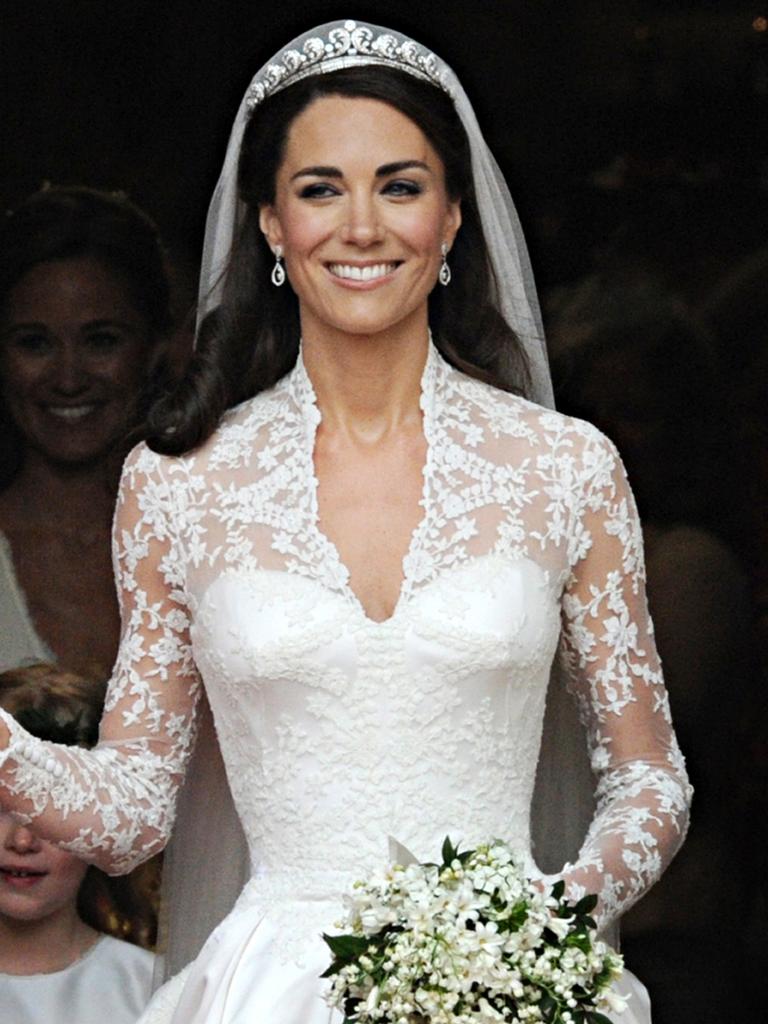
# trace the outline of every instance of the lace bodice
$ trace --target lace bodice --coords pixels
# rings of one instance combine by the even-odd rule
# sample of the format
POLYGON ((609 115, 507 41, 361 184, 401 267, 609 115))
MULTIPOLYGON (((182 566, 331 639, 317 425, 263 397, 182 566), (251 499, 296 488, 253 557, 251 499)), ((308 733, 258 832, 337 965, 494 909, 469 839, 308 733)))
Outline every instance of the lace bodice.
POLYGON ((180 458, 162 457, 139 445, 125 464, 115 523, 115 568, 123 615, 123 635, 98 747, 89 753, 34 741, 9 719, 10 746, 0 757, 0 800, 33 820, 40 832, 112 870, 124 871, 162 847, 172 826, 174 799, 190 751, 201 679, 211 705, 236 805, 244 825, 253 863, 289 890, 298 874, 308 880, 319 863, 352 874, 380 861, 388 833, 425 859, 433 857, 446 833, 465 845, 499 835, 529 850, 529 813, 550 665, 559 644, 586 729, 597 784, 598 810, 579 859, 564 872, 572 891, 599 891, 605 920, 635 899, 656 878, 683 838, 689 797, 684 766, 675 742, 644 596, 641 536, 635 508, 614 448, 594 428, 466 378, 430 350, 422 384, 422 406, 428 454, 424 470, 423 515, 404 561, 402 592, 391 619, 370 621, 349 586, 348 573, 319 526, 312 451, 320 414, 302 362, 270 391, 230 411, 213 437, 198 451, 180 458))

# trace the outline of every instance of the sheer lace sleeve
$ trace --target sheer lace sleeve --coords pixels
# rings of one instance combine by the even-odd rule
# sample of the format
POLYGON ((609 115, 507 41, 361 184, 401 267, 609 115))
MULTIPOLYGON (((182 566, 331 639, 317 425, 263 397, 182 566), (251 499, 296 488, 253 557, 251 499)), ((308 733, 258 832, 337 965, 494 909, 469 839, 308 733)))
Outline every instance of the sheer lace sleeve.
POLYGON ((122 621, 121 644, 109 689, 97 747, 90 751, 40 741, 30 736, 9 716, 0 712, 9 733, 7 747, 0 751, 0 806, 29 823, 43 836, 114 873, 125 872, 163 847, 171 829, 176 795, 193 740, 195 708, 200 684, 190 652, 188 611, 184 594, 183 565, 172 504, 173 494, 162 472, 162 459, 141 445, 126 460, 118 497, 113 539, 114 561, 122 621))
POLYGON ((597 782, 597 811, 576 863, 565 867, 564 874, 570 894, 599 893, 598 915, 603 925, 630 906, 657 879, 684 839, 691 793, 683 761, 672 728, 668 702, 646 602, 641 529, 634 502, 617 452, 605 438, 595 432, 582 453, 580 500, 570 552, 571 573, 563 596, 563 652, 569 683, 587 731, 591 763, 597 782))

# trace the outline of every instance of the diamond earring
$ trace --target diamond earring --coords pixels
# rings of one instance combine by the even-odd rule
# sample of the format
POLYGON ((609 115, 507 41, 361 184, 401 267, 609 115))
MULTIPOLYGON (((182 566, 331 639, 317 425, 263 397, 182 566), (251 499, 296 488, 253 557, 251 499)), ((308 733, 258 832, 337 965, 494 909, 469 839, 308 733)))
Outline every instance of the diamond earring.
POLYGON ((439 280, 442 286, 447 286, 451 280, 451 271, 447 261, 447 256, 449 249, 447 242, 443 242, 441 249, 442 261, 439 273, 439 280))
POLYGON ((283 285, 286 279, 286 273, 282 263, 282 257, 283 251, 282 246, 276 245, 274 249, 275 263, 271 275, 271 281, 274 286, 279 287, 283 285))

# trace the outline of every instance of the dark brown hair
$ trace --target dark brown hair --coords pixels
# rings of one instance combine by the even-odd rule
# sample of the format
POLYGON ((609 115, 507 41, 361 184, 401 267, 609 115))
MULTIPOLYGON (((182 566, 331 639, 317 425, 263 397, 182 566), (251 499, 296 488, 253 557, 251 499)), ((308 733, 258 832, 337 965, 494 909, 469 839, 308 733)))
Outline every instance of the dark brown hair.
POLYGON ((505 390, 526 392, 529 372, 521 345, 501 314, 496 283, 487 250, 474 191, 469 142, 450 97, 436 87, 398 70, 377 66, 345 69, 304 79, 272 95, 256 108, 245 129, 238 171, 238 188, 245 211, 235 237, 224 279, 221 305, 203 321, 189 374, 175 394, 155 407, 150 418, 149 444, 156 451, 178 454, 195 448, 209 437, 226 409, 271 386, 293 367, 297 358, 300 332, 298 299, 289 286, 274 289, 269 280, 274 259, 259 227, 259 207, 274 200, 275 182, 291 124, 317 97, 332 95, 372 98, 389 104, 410 118, 423 132, 443 161, 449 198, 462 200, 462 223, 451 252, 452 281, 448 288, 435 288, 429 298, 429 319, 436 345, 448 361, 465 372, 505 390))
MULTIPOLYGON (((0 315, 12 289, 32 269, 41 263, 86 257, 94 259, 124 284, 132 305, 146 322, 155 355, 171 329, 170 288, 164 251, 155 225, 145 213, 121 193, 107 193, 75 186, 69 187, 47 187, 29 196, 0 221, 0 315)), ((0 489, 8 484, 19 470, 23 459, 24 440, 0 398, 0 489)), ((152 371, 141 393, 134 397, 132 414, 121 443, 123 450, 128 446, 128 436, 135 430, 158 393, 169 386, 170 374, 164 358, 150 360, 152 371)))

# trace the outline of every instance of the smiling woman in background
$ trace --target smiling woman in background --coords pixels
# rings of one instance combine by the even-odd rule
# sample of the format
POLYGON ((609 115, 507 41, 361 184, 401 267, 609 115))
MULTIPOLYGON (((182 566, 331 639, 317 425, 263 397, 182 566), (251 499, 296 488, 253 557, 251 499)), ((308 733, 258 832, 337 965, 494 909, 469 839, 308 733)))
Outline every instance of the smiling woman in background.
POLYGON ((119 618, 110 558, 109 534, 120 462, 126 450, 125 438, 145 407, 149 381, 162 379, 162 342, 170 327, 169 286, 160 243, 153 223, 127 199, 82 188, 48 188, 26 199, 0 227, 0 670, 32 661, 53 660, 101 679, 107 677, 117 649, 119 618))

